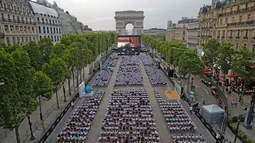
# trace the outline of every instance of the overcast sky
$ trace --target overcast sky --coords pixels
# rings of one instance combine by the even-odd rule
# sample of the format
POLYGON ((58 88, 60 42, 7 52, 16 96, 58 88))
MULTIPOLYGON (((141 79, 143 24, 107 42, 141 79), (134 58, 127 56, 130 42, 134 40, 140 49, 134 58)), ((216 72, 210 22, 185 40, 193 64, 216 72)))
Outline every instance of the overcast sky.
POLYGON ((48 0, 51 4, 53 1, 57 1, 58 6, 66 10, 71 14, 77 17, 79 21, 81 21, 84 25, 88 25, 94 30, 115 30, 115 21, 114 19, 115 11, 132 10, 140 10, 144 11, 145 18, 144 21, 144 29, 151 28, 166 28, 167 22, 170 18, 173 22, 177 22, 182 17, 197 17, 200 7, 204 4, 210 4, 212 0, 48 0))

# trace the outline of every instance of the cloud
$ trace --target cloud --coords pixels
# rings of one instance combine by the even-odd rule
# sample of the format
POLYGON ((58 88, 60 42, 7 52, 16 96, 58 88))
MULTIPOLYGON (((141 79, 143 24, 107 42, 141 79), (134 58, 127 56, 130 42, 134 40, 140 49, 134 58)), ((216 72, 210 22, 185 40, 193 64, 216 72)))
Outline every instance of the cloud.
POLYGON ((102 18, 97 18, 92 20, 88 20, 87 23, 91 23, 103 21, 108 20, 114 20, 114 18, 112 17, 100 17, 102 18))

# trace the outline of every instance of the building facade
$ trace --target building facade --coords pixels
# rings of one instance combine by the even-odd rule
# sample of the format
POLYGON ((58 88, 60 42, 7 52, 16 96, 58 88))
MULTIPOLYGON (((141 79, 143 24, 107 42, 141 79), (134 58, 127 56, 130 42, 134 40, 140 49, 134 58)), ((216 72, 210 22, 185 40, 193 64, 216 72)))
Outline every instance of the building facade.
POLYGON ((50 7, 54 8, 57 12, 59 16, 59 18, 62 22, 62 27, 63 33, 62 31, 63 36, 71 34, 82 34, 83 32, 83 24, 77 20, 77 18, 73 16, 67 11, 65 13, 64 9, 63 9, 59 7, 58 6, 56 2, 54 2, 54 4, 50 7))
POLYGON ((166 41, 169 41, 170 42, 175 40, 175 28, 171 28, 173 29, 168 29, 166 33, 166 41))
POLYGON ((241 48, 246 47, 251 52, 255 53, 255 1, 247 0, 239 0, 233 1, 227 0, 223 2, 212 0, 212 5, 208 6, 204 6, 200 8, 199 17, 199 45, 203 44, 211 38, 215 38, 222 42, 229 42, 233 44, 233 49, 238 50, 241 48))
POLYGON ((187 25, 187 37, 186 35, 187 39, 187 47, 191 49, 193 49, 197 48, 198 44, 199 46, 198 32, 199 34, 198 29, 199 23, 197 22, 193 22, 195 23, 191 23, 187 25))
POLYGON ((36 20, 38 35, 37 39, 39 40, 42 38, 46 37, 51 39, 53 43, 59 42, 61 40, 62 36, 62 22, 58 15, 58 14, 55 9, 39 4, 31 1, 29 1, 30 6, 34 13, 34 16, 36 20))
POLYGON ((29 7, 27 2, 23 0, 3 0, 1 1, 0 2, 0 27, 1 25, 0 37, 1 41, 3 41, 8 45, 18 44, 22 45, 30 41, 37 41, 37 33, 35 20, 33 16, 33 14, 29 7))

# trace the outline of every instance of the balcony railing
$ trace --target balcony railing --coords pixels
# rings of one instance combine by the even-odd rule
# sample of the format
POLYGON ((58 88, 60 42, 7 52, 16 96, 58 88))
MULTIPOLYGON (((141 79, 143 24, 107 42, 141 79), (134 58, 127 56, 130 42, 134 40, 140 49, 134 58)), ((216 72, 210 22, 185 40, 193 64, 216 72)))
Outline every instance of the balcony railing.
POLYGON ((227 12, 222 14, 218 14, 219 17, 223 16, 227 16, 231 15, 236 14, 247 12, 254 12, 255 10, 255 6, 251 6, 251 7, 241 9, 229 12, 227 12))
POLYGON ((217 38, 220 38, 220 36, 217 36, 217 38))
POLYGON ((255 37, 252 37, 252 39, 255 39, 255 37))
POLYGON ((239 35, 238 37, 237 35, 236 39, 240 39, 239 35))
POLYGON ((254 24, 255 22, 254 20, 248 20, 250 21, 236 22, 232 23, 228 23, 227 26, 231 26, 244 25, 248 25, 246 24, 250 25, 248 24, 254 24))
POLYGON ((230 39, 232 39, 232 36, 229 36, 230 39))
POLYGON ((225 38, 225 36, 220 37, 223 38, 225 38))
POLYGON ((243 39, 247 39, 249 38, 245 36, 244 38, 243 36, 243 39))

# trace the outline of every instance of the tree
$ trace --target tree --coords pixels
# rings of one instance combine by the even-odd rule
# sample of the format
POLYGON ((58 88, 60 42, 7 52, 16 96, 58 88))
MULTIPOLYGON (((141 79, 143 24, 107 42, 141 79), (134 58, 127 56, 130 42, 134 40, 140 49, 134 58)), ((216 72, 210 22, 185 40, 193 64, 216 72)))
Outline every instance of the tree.
MULTIPOLYGON (((63 58, 55 58, 50 60, 50 64, 46 63, 44 64, 42 69, 43 69, 42 71, 48 75, 52 80, 53 81, 53 85, 55 89, 57 104, 58 109, 60 108, 59 106, 58 93, 57 93, 59 89, 63 84, 65 80, 66 74, 68 70, 68 69, 65 63, 62 59, 63 58)), ((66 98, 65 96, 64 98, 66 98)))
POLYGON ((215 63, 216 63, 218 59, 217 60, 219 52, 220 51, 218 51, 221 45, 218 41, 217 39, 209 39, 203 46, 203 50, 204 54, 202 58, 206 66, 207 66, 213 70, 213 75, 214 73, 214 69, 213 67, 215 63))
POLYGON ((178 62, 178 70, 181 75, 185 78, 188 74, 188 79, 187 92, 188 94, 188 92, 190 77, 191 74, 197 75, 202 73, 201 64, 201 62, 199 58, 196 53, 196 52, 189 50, 185 51, 181 56, 179 61, 178 62))
POLYGON ((53 83, 51 79, 44 73, 42 71, 38 71, 34 74, 33 81, 33 86, 34 92, 37 98, 38 96, 39 100, 39 104, 38 102, 39 105, 40 119, 42 123, 44 132, 45 132, 44 120, 43 117, 41 105, 41 99, 42 97, 48 99, 48 100, 51 99, 53 92, 52 93, 53 89, 53 83))
MULTIPOLYGON (((254 60, 255 62, 255 58, 254 54, 250 53, 247 49, 247 48, 243 47, 240 51, 237 52, 233 55, 232 66, 233 73, 237 74, 237 76, 241 77, 243 79, 244 83, 244 88, 246 84, 249 84, 255 81, 255 70, 250 69, 249 67, 255 65, 254 60)), ((244 91, 244 90, 245 89, 241 90, 244 91)), ((242 97, 241 100, 242 102, 242 97)))
MULTIPOLYGON (((31 140, 35 139, 32 129, 32 124, 30 120, 30 114, 34 111, 36 110, 37 104, 36 99, 35 101, 35 96, 33 93, 33 89, 32 85, 33 85, 32 79, 34 72, 34 70, 30 68, 30 60, 29 56, 26 51, 17 49, 13 52, 12 51, 12 56, 14 60, 14 64, 15 66, 14 71, 15 69, 15 75, 17 83, 17 87, 20 101, 16 104, 19 104, 23 106, 21 108, 28 120, 31 134, 31 140)), ((18 130, 18 126, 17 126, 15 130, 18 130)))
POLYGON ((8 53, 2 50, 0 52, 0 78, 4 83, 4 85, 0 86, 0 114, 0 125, 7 129, 11 130, 15 129, 15 131, 17 143, 20 143, 19 130, 18 130, 20 123, 24 118, 26 116, 24 112, 23 113, 23 108, 21 104, 20 103, 21 98, 18 91, 17 86, 17 82, 15 74, 16 74, 14 61, 11 55, 11 54, 8 53))
POLYGON ((66 49, 64 44, 58 43, 56 43, 53 48, 53 52, 57 57, 61 58, 64 54, 65 49, 66 49))
POLYGON ((22 47, 24 48, 23 49, 27 52, 29 56, 31 61, 30 62, 31 67, 32 67, 37 71, 41 70, 42 66, 43 62, 42 64, 42 59, 43 57, 40 51, 40 49, 37 43, 32 41, 30 42, 22 47))
POLYGON ((41 38, 39 42, 38 41, 39 48, 41 52, 42 58, 42 63, 49 63, 50 61, 50 56, 52 52, 53 46, 53 44, 50 38, 41 38))
POLYGON ((222 44, 218 50, 219 54, 218 56, 217 63, 220 67, 224 75, 224 76, 228 74, 228 72, 232 67, 233 50, 231 47, 233 46, 229 43, 225 43, 223 44, 222 44))

